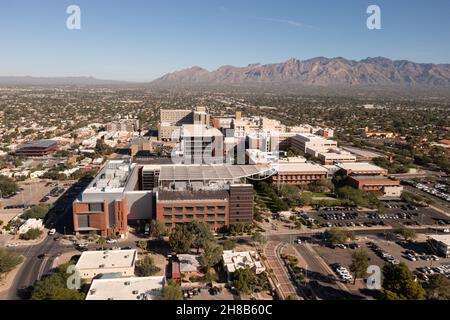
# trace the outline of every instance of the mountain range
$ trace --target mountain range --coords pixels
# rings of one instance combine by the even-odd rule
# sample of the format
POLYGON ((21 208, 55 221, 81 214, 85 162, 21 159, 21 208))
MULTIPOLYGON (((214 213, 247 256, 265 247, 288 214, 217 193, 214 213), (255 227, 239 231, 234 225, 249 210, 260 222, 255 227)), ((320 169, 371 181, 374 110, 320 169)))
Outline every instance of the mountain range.
POLYGON ((349 60, 341 57, 333 58, 319 57, 303 61, 292 58, 285 62, 272 64, 251 64, 245 67, 223 66, 212 72, 197 66, 167 74, 152 82, 153 85, 239 85, 269 84, 316 86, 339 86, 344 85, 351 86, 366 85, 385 86, 393 85, 404 87, 422 86, 433 87, 443 87, 450 86, 450 64, 417 63, 405 60, 391 60, 383 57, 369 58, 359 61, 349 60))

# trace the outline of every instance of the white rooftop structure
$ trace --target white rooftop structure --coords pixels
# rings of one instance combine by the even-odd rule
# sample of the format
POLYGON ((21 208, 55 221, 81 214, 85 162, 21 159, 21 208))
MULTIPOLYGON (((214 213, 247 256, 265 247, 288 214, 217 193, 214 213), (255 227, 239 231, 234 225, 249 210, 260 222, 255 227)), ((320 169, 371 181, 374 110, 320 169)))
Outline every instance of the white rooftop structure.
POLYGON ((182 130, 181 134, 183 138, 188 137, 212 137, 223 136, 222 132, 216 128, 203 125, 185 124, 182 126, 182 130))
POLYGON ((159 299, 163 287, 165 283, 165 276, 155 276, 153 277, 136 277, 128 278, 106 279, 94 279, 86 296, 86 300, 154 300, 159 299))
POLYGON ((101 192, 122 192, 126 185, 133 169, 134 169, 136 165, 122 160, 110 160, 103 168, 101 171, 85 190, 84 193, 88 193, 92 192, 96 193, 101 192))
POLYGON ((236 252, 232 250, 223 250, 223 260, 225 269, 228 274, 233 273, 237 270, 243 268, 248 267, 254 270, 257 275, 265 271, 265 268, 258 254, 254 251, 236 252))
POLYGON ((376 173, 385 172, 386 170, 380 167, 370 163, 356 162, 354 163, 339 163, 335 165, 338 166, 338 167, 349 172, 372 172, 376 173))
POLYGON ((269 172, 273 169, 267 165, 173 165, 171 166, 161 166, 161 172, 160 170, 159 180, 162 181, 166 180, 173 181, 177 180, 186 181, 225 180, 232 180, 239 179, 269 172))
POLYGON ((281 163, 277 166, 277 170, 279 173, 290 172, 296 172, 315 173, 328 173, 328 170, 325 168, 323 166, 311 163, 281 163))
POLYGON ((134 268, 136 260, 136 252, 135 248, 130 250, 116 250, 94 251, 86 251, 82 253, 76 265, 76 269, 80 271, 84 269, 104 269, 125 268, 132 267, 134 268))

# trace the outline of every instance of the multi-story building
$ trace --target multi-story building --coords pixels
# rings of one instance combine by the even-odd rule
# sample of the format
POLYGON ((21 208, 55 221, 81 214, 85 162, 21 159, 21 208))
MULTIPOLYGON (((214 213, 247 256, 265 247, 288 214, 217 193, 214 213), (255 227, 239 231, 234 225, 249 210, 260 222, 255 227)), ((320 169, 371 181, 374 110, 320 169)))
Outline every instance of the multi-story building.
POLYGON ((110 132, 112 131, 127 132, 134 132, 139 130, 139 120, 137 119, 122 119, 115 121, 111 122, 106 125, 106 130, 110 132))
POLYGON ((36 141, 33 141, 22 144, 17 147, 14 153, 19 156, 43 156, 48 155, 54 152, 58 149, 58 142, 54 140, 40 140, 36 141))
POLYGON ((156 219, 162 222, 167 229, 172 229, 177 224, 182 224, 194 221, 203 221, 212 230, 218 230, 229 224, 228 220, 229 210, 229 193, 224 190, 212 190, 210 191, 159 191, 157 197, 157 202, 156 219))
POLYGON ((307 149, 318 149, 337 148, 337 142, 333 140, 323 139, 325 138, 312 134, 299 134, 291 138, 291 145, 296 148, 306 153, 307 149))
POLYGON ((301 185, 313 183, 328 177, 328 170, 322 166, 311 163, 299 163, 295 164, 285 163, 279 163, 276 167, 277 174, 272 176, 272 182, 275 184, 284 184, 301 185))
POLYGON ((337 168, 338 166, 343 173, 343 174, 349 176, 356 175, 360 176, 365 175, 373 176, 380 175, 387 175, 388 171, 385 169, 372 164, 370 163, 356 162, 354 163, 340 163, 336 164, 337 168))
POLYGON ((158 130, 158 136, 159 140, 164 141, 169 141, 178 140, 179 138, 181 127, 184 125, 202 125, 209 126, 210 122, 210 116, 207 111, 205 107, 197 107, 196 110, 178 110, 160 109, 160 124, 158 130))
POLYGON ((211 164, 220 164, 224 163, 223 134, 218 129, 206 126, 207 125, 183 125, 181 131, 181 145, 182 163, 187 164, 200 164, 204 163, 211 164))
POLYGON ((139 170, 138 165, 116 160, 107 163, 95 178, 73 203, 73 224, 75 233, 82 233, 97 232, 103 236, 122 235, 127 233, 128 224, 133 221, 143 220, 152 218, 154 202, 154 194, 150 191, 139 189, 139 170))

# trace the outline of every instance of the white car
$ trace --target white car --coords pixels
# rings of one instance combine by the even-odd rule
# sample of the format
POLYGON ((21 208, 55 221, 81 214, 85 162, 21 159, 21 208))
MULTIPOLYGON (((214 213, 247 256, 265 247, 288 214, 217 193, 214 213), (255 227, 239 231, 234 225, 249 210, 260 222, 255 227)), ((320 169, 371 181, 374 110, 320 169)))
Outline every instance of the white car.
POLYGON ((87 248, 88 246, 88 244, 86 243, 79 243, 76 245, 80 248, 87 248))
POLYGON ((450 233, 450 229, 447 228, 442 230, 444 231, 442 232, 446 233, 450 233))
POLYGON ((48 235, 55 235, 56 233, 56 229, 52 228, 54 229, 49 230, 48 235))
POLYGON ((16 243, 10 243, 5 246, 7 247, 12 247, 10 248, 15 247, 16 247, 19 245, 16 243))
POLYGON ((118 242, 116 239, 110 239, 106 241, 108 244, 114 244, 118 242))
POLYGON ((302 243, 301 239, 295 239, 294 242, 296 244, 301 244, 302 243))

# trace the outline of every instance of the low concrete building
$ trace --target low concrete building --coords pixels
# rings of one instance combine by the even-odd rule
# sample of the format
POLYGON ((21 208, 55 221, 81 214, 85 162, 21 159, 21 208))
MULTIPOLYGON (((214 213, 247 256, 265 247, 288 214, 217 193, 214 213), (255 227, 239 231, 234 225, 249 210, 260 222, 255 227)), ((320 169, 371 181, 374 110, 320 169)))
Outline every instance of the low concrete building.
POLYGON ((259 255, 254 251, 250 251, 238 252, 231 250, 223 250, 223 262, 225 270, 228 276, 228 280, 231 280, 233 274, 236 270, 248 267, 253 270, 256 274, 260 274, 265 271, 265 267, 261 260, 259 255))
POLYGON ((165 276, 155 276, 153 277, 139 277, 110 279, 94 279, 86 296, 86 300, 156 300, 160 298, 163 286, 165 285, 165 276))
POLYGON ((81 278, 86 279, 92 279, 100 274, 111 273, 120 273, 124 277, 130 277, 134 276, 134 271, 137 257, 136 250, 117 250, 95 251, 87 251, 82 253, 75 267, 79 273, 81 278))

